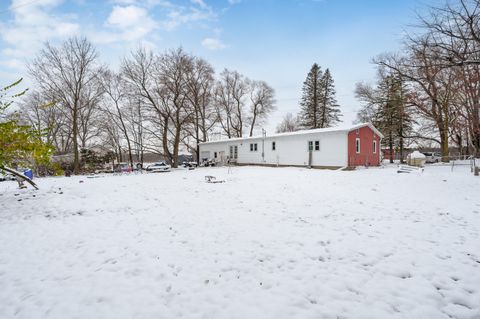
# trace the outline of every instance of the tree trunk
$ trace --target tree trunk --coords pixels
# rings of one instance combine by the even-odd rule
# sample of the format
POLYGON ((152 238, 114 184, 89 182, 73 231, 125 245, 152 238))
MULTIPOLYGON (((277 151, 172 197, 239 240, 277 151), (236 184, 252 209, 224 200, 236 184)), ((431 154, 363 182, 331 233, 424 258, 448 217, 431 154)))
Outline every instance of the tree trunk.
POLYGON ((77 107, 75 106, 74 105, 73 116, 73 128, 72 135, 74 151, 74 169, 73 174, 78 175, 80 171, 79 155, 78 142, 78 137, 77 139, 78 133, 78 121, 77 117, 78 117, 77 111, 77 107))
POLYGON ((388 141, 389 145, 390 155, 389 154, 390 158, 390 163, 394 163, 394 156, 393 154, 394 150, 394 146, 393 137, 390 131, 388 141))
POLYGON ((449 162, 449 149, 448 140, 449 142, 448 130, 444 128, 443 128, 440 133, 440 141, 442 156, 442 162, 449 162))
POLYGON ((249 135, 251 137, 253 136, 253 132, 256 120, 256 112, 254 112, 252 121, 250 130, 249 135))
POLYGON ((119 144, 118 147, 118 159, 119 163, 123 162, 122 150, 119 144))
POLYGON ((199 142, 200 144, 200 136, 199 138, 200 132, 200 127, 199 129, 200 124, 199 122, 198 107, 195 107, 195 131, 196 137, 195 135, 196 141, 196 162, 199 163, 200 161, 199 148, 200 150, 199 142))
POLYGON ((164 123, 162 135, 162 146, 164 155, 167 159, 167 161, 173 166, 174 165, 172 155, 170 152, 168 145, 168 123, 169 125, 168 117, 164 116, 163 119, 164 119, 164 123))
POLYGON ((177 125, 174 140, 174 146, 172 160, 172 166, 173 168, 177 168, 178 166, 178 161, 179 147, 180 141, 181 127, 177 125))
POLYGON ((401 136, 400 135, 399 144, 400 161, 403 165, 404 161, 404 155, 403 157, 404 151, 404 138, 401 136))

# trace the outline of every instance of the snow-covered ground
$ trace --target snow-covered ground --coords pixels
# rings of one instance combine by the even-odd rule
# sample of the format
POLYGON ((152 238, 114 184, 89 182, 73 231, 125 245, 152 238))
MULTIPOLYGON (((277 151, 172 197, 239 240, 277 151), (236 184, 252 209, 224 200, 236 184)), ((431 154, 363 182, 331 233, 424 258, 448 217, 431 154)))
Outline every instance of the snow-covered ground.
POLYGON ((172 171, 171 173, 105 177, 92 179, 84 177, 36 179, 41 190, 17 190, 14 182, 0 183, 0 318, 286 318, 480 318, 480 178, 472 175, 467 167, 431 166, 423 173, 397 174, 395 168, 366 169, 350 172, 285 168, 238 167, 172 171), (206 184, 204 175, 213 175, 226 183, 206 184))

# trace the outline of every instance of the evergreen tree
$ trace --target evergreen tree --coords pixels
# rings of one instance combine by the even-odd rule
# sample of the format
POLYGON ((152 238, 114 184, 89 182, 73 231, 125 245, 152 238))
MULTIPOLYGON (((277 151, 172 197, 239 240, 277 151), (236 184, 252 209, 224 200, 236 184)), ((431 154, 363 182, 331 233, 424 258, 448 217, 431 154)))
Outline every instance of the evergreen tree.
POLYGON ((382 141, 383 145, 390 150, 390 162, 393 162, 393 150, 397 148, 400 155, 401 162, 403 162, 403 156, 405 141, 412 128, 413 120, 410 115, 406 106, 404 83, 401 78, 390 74, 385 74, 380 70, 377 86, 373 88, 367 85, 361 83, 357 84, 356 93, 357 98, 365 104, 362 109, 358 112, 357 117, 360 122, 370 122, 378 128, 383 133, 385 137, 382 141))
POLYGON ((321 105, 320 110, 321 117, 320 118, 320 128, 335 126, 334 125, 341 121, 340 120, 341 112, 335 96, 336 93, 334 85, 334 81, 328 68, 327 68, 321 79, 320 84, 320 101, 321 105))
POLYGON ((327 68, 324 74, 319 65, 315 63, 309 72, 302 88, 302 96, 300 104, 301 109, 299 117, 301 127, 309 129, 322 128, 333 126, 341 120, 339 118, 341 115, 338 104, 335 97, 335 93, 334 82, 330 72, 327 68))
POLYGON ((321 79, 323 76, 323 72, 318 64, 314 63, 309 72, 306 79, 303 84, 301 103, 300 101, 301 110, 299 115, 300 123, 301 127, 312 129, 319 128, 319 118, 321 118, 320 109, 320 101, 319 97, 320 93, 319 86, 321 79))

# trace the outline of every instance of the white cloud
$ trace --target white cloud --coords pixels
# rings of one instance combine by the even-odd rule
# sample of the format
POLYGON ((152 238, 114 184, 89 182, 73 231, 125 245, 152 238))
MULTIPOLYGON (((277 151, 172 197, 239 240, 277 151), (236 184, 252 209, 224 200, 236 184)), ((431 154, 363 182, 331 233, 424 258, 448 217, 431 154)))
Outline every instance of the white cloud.
POLYGON ((202 0, 191 0, 191 2, 198 5, 202 8, 208 8, 207 4, 202 0))
POLYGON ((167 7, 173 6, 172 2, 161 0, 115 0, 111 1, 115 4, 124 5, 132 5, 148 7, 160 6, 167 7))
POLYGON ((133 5, 130 5, 125 7, 117 6, 114 7, 107 20, 108 24, 117 27, 122 28, 126 28, 134 26, 142 22, 143 19, 151 20, 149 19, 147 11, 143 8, 138 7, 133 5))
MULTIPOLYGON (((183 26, 200 27, 211 30, 210 22, 214 21, 218 16, 218 12, 208 5, 208 0, 189 0, 182 3, 168 0, 109 0, 112 9, 104 21, 91 21, 86 18, 81 19, 74 13, 64 12, 66 0, 38 0, 30 2, 23 0, 13 0, 9 8, 11 19, 0 21, 0 64, 3 68, 16 69, 23 65, 23 69, 26 61, 31 60, 47 40, 55 44, 71 36, 84 35, 95 44, 111 44, 120 43, 124 46, 143 44, 147 46, 153 47, 161 35, 161 31, 173 31, 183 26)), ((202 45, 211 50, 220 50, 227 47, 219 40, 220 36, 213 28, 214 35, 202 41, 202 45)), ((75 0, 75 6, 82 6, 82 0, 75 0)), ((70 12, 79 12, 73 8, 70 12)))
POLYGON ((130 5, 128 6, 114 6, 105 24, 116 32, 114 33, 104 33, 97 37, 96 41, 103 42, 112 42, 121 40, 126 41, 137 41, 141 40, 150 34, 154 30, 158 27, 155 22, 149 15, 147 9, 134 5, 130 5))
POLYGON ((204 0, 189 0, 197 6, 185 6, 173 4, 172 2, 160 0, 149 0, 145 1, 133 0, 114 0, 115 4, 112 10, 104 25, 109 29, 105 32, 97 32, 92 35, 92 41, 100 43, 110 43, 120 41, 149 41, 148 38, 152 31, 159 29, 168 31, 172 31, 186 24, 198 23, 216 18, 216 13, 206 4, 204 0), (162 14, 154 20, 149 13, 151 8, 156 6, 160 7, 162 14))
POLYGON ((79 33, 80 25, 76 23, 77 17, 71 14, 60 14, 54 10, 63 3, 63 0, 41 0, 34 2, 27 3, 21 0, 13 0, 10 8, 13 18, 9 21, 4 22, 0 24, 0 36, 7 46, 1 51, 4 57, 0 63, 6 67, 18 69, 21 64, 18 62, 22 59, 31 58, 42 45, 46 41, 53 41, 62 39, 79 33))
POLYGON ((166 15, 166 19, 161 23, 161 27, 169 31, 173 30, 179 27, 179 26, 194 22, 197 22, 209 20, 216 18, 217 14, 209 8, 200 8, 200 9, 192 7, 188 8, 179 6, 170 9, 169 13, 166 15))
POLYGON ((216 38, 206 38, 202 40, 201 45, 210 50, 221 50, 226 48, 227 46, 218 39, 216 38))
POLYGON ((2 65, 8 68, 13 69, 20 70, 24 68, 25 66, 24 61, 15 58, 11 58, 4 61, 0 61, 0 65, 2 65))

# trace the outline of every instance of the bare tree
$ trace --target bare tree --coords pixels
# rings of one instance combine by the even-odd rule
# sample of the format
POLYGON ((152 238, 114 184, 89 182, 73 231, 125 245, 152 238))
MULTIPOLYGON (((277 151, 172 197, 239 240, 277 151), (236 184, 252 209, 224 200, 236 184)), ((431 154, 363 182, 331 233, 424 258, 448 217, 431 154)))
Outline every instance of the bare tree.
MULTIPOLYGON (((475 74, 480 63, 480 0, 459 0, 454 2, 448 2, 445 6, 431 8, 429 14, 419 17, 420 25, 429 36, 431 46, 440 50, 443 54, 433 56, 439 66, 461 75, 458 79, 463 82, 463 86, 459 86, 465 103, 462 111, 457 109, 460 113, 458 117, 454 114, 454 117, 468 126, 468 132, 466 137, 477 156, 480 156, 480 104, 478 83, 479 79, 475 74)), ((457 125, 453 124, 452 129, 457 125)), ((453 135, 458 135, 458 131, 453 135)))
MULTIPOLYGON (((97 53, 93 45, 84 38, 78 38, 74 37, 67 40, 61 45, 57 47, 47 43, 29 66, 29 72, 39 89, 44 92, 48 92, 65 111, 65 114, 70 123, 71 132, 69 132, 73 143, 74 161, 74 173, 77 174, 80 168, 79 147, 79 135, 80 117, 85 108, 89 108, 93 110, 97 101, 95 97, 99 92, 91 87, 96 85, 95 81, 98 68, 97 65, 97 53)), ((87 128, 90 118, 87 114, 84 118, 83 128, 87 128)))
POLYGON ((144 161, 145 141, 144 127, 147 123, 144 112, 144 108, 141 101, 136 99, 133 97, 129 97, 127 105, 126 116, 129 119, 128 124, 129 124, 128 129, 132 137, 133 147, 137 160, 143 165, 144 161))
POLYGON ((190 104, 193 109, 193 117, 190 122, 191 122, 192 131, 188 126, 187 129, 188 133, 187 136, 193 136, 196 144, 195 150, 197 161, 199 163, 199 143, 207 141, 209 133, 216 123, 217 117, 213 105, 213 97, 214 71, 212 66, 206 61, 200 58, 194 57, 192 60, 192 66, 187 74, 187 80, 186 82, 188 89, 187 97, 190 104))
POLYGON ((438 132, 443 161, 448 161, 449 151, 449 135, 451 106, 453 95, 453 76, 448 70, 437 65, 438 57, 444 53, 444 52, 432 46, 427 35, 416 39, 411 39, 406 48, 406 55, 402 57, 397 55, 385 55, 375 60, 375 63, 382 67, 389 69, 404 79, 409 82, 409 92, 406 97, 409 104, 413 106, 417 110, 417 114, 435 123, 438 132))
POLYGON ((293 132, 299 130, 299 121, 297 117, 296 117, 291 113, 287 113, 277 127, 276 130, 277 133, 289 132, 293 132))
POLYGON ((161 141, 161 145, 153 144, 162 148, 162 154, 170 162, 173 167, 177 167, 180 144, 184 128, 192 118, 193 110, 188 98, 187 74, 191 72, 193 58, 181 49, 173 50, 157 56, 141 48, 131 54, 130 59, 124 59, 122 69, 123 75, 136 98, 149 108, 150 112, 149 121, 152 127, 143 126, 143 129, 156 139, 161 141))
POLYGON ((222 129, 228 138, 237 137, 242 137, 244 128, 245 105, 248 94, 248 90, 247 79, 238 72, 225 69, 220 75, 220 79, 216 82, 215 97, 215 105, 218 117, 218 121, 222 129))
POLYGON ((193 58, 181 49, 177 49, 165 53, 159 57, 156 66, 157 76, 159 80, 158 87, 160 91, 161 108, 157 111, 168 119, 169 123, 164 127, 163 138, 163 148, 165 156, 168 158, 173 167, 177 167, 180 144, 183 131, 186 125, 191 118, 194 112, 188 99, 189 93, 187 75, 190 73, 193 66, 193 58))
POLYGON ((127 144, 128 157, 131 168, 133 168, 133 162, 132 145, 125 113, 125 105, 128 101, 127 91, 120 75, 108 70, 103 70, 99 78, 101 86, 105 93, 106 97, 104 100, 104 106, 102 110, 110 115, 110 118, 120 131, 127 144))
POLYGON ((266 82, 262 81, 250 81, 248 89, 249 91, 249 100, 250 106, 249 115, 250 129, 249 136, 253 136, 253 132, 257 124, 261 124, 275 109, 274 90, 266 82))
POLYGON ((60 153, 69 151, 69 140, 67 135, 67 142, 63 143, 62 133, 65 128, 65 117, 59 108, 55 103, 50 103, 51 99, 38 91, 31 91, 20 104, 21 114, 23 120, 25 121, 41 135, 43 136, 44 140, 47 144, 54 145, 60 153))
POLYGON ((159 85, 155 76, 155 69, 156 57, 151 53, 142 48, 139 48, 132 52, 129 58, 125 58, 122 63, 121 73, 129 93, 129 101, 130 109, 129 113, 132 119, 135 119, 135 123, 130 129, 136 133, 137 149, 141 142, 140 153, 147 149, 155 153, 164 154, 158 150, 163 147, 161 143, 163 140, 163 132, 169 132, 167 128, 169 117, 162 112, 162 106, 159 85), (151 145, 147 145, 147 135, 152 135, 154 139, 160 141, 160 144, 154 141, 151 145))
POLYGON ((218 123, 228 138, 235 137, 242 137, 247 128, 251 137, 257 125, 261 124, 275 108, 274 90, 266 83, 262 81, 253 81, 235 71, 225 69, 220 75, 220 79, 217 81, 215 91, 215 106, 218 118, 218 123))
POLYGON ((465 144, 465 153, 470 154, 469 148, 471 147, 475 155, 480 156, 480 65, 464 65, 464 66, 452 68, 456 78, 456 93, 453 102, 454 108, 452 116, 452 138, 463 153, 463 144, 465 144))

